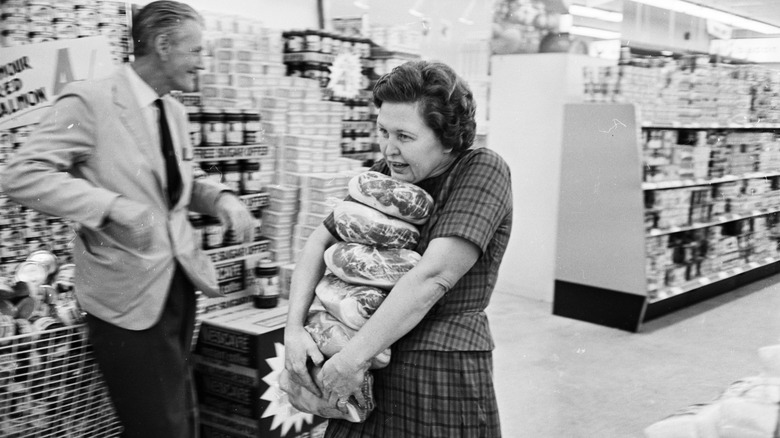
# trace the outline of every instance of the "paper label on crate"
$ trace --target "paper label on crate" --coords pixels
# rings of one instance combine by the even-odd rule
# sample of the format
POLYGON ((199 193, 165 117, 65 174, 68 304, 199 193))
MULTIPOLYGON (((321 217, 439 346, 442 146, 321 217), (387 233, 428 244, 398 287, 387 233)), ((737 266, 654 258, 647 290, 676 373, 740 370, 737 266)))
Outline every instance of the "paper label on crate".
POLYGON ((268 251, 268 246, 269 242, 268 239, 248 244, 206 251, 206 252, 214 263, 220 262, 233 259, 239 259, 251 255, 257 254, 268 251))
POLYGON ((220 291, 223 295, 228 295, 245 290, 245 275, 244 260, 237 260, 235 261, 215 266, 217 273, 217 278, 220 291))

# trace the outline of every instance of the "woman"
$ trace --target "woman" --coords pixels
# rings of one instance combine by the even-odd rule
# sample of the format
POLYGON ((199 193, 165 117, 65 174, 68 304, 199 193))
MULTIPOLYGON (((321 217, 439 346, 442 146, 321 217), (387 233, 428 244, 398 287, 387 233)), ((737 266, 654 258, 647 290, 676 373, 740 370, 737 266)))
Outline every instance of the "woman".
POLYGON ((421 237, 416 251, 423 255, 419 264, 400 279, 376 312, 340 352, 325 362, 303 325, 314 294, 314 288, 324 272, 323 252, 337 240, 332 214, 309 238, 293 274, 287 327, 285 332, 286 364, 291 380, 328 400, 331 406, 342 406, 351 394, 361 401, 360 388, 371 358, 392 345, 392 358, 389 367, 373 371, 376 408, 363 424, 330 419, 326 437, 500 437, 500 426, 492 379, 492 338, 484 309, 488 305, 511 230, 512 200, 509 167, 494 151, 471 147, 475 136, 475 104, 468 86, 445 64, 415 60, 398 67, 378 80, 374 90, 374 102, 379 110, 377 122, 382 159, 371 169, 419 186, 432 194, 436 205, 430 219, 421 229, 421 237), (317 377, 322 387, 313 383, 306 364, 310 361, 322 367, 317 377))

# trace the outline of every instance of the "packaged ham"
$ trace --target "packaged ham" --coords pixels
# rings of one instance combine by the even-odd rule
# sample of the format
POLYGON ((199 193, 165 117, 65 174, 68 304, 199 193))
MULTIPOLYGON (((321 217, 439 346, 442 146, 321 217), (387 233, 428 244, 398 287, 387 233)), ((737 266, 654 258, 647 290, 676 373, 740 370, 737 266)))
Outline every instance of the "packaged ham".
POLYGON ((324 254, 324 261, 333 274, 348 283, 362 285, 374 286, 385 289, 391 289, 400 278, 420 261, 421 257, 418 253, 407 249, 381 249, 357 243, 338 242, 326 250, 324 254))
POLYGON ((350 201, 345 201, 334 207, 334 218, 336 230, 339 235, 344 241, 358 243, 385 248, 404 248, 409 249, 415 247, 420 237, 420 232, 416 226, 401 220, 389 216, 369 206, 350 201))
POLYGON ((326 310, 347 326, 358 331, 373 314, 386 297, 386 292, 376 287, 350 284, 331 274, 326 274, 320 281, 315 289, 315 293, 326 310))
MULTIPOLYGON (((327 311, 309 311, 305 328, 309 332, 322 354, 329 358, 339 352, 354 335, 357 331, 350 328, 341 322, 327 311)), ((372 359, 370 368, 374 369, 386 367, 389 363, 391 354, 391 350, 389 348, 380 353, 372 359)))
POLYGON ((433 198, 427 192, 413 184, 398 180, 375 171, 368 171, 357 175, 351 179, 348 185, 350 196, 361 203, 374 208, 390 216, 418 225, 425 223, 428 219, 433 209, 433 198))

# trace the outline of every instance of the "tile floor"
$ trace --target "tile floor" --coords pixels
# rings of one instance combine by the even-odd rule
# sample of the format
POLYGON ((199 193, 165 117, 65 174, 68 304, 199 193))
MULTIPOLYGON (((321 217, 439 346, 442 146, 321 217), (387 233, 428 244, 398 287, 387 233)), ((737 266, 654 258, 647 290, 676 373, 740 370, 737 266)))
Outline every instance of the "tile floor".
POLYGON ((497 289, 488 310, 495 342, 495 380, 504 438, 641 438, 645 427, 686 406, 710 401, 735 380, 760 373, 757 349, 763 346, 780 343, 780 275, 763 279, 728 293, 646 323, 640 333, 631 333, 552 315, 551 304, 519 297, 506 290, 497 289))

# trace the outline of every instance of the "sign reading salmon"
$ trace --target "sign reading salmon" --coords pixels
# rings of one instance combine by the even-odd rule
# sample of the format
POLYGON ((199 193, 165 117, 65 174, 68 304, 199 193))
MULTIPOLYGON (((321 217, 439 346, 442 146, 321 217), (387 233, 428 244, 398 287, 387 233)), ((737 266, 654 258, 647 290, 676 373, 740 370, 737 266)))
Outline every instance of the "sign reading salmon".
POLYGON ((110 47, 105 37, 99 36, 87 38, 60 40, 45 43, 25 45, 0 49, 0 129, 8 129, 18 126, 36 122, 40 115, 38 111, 50 106, 66 84, 73 81, 95 78, 109 74, 115 67, 110 54, 110 47))

